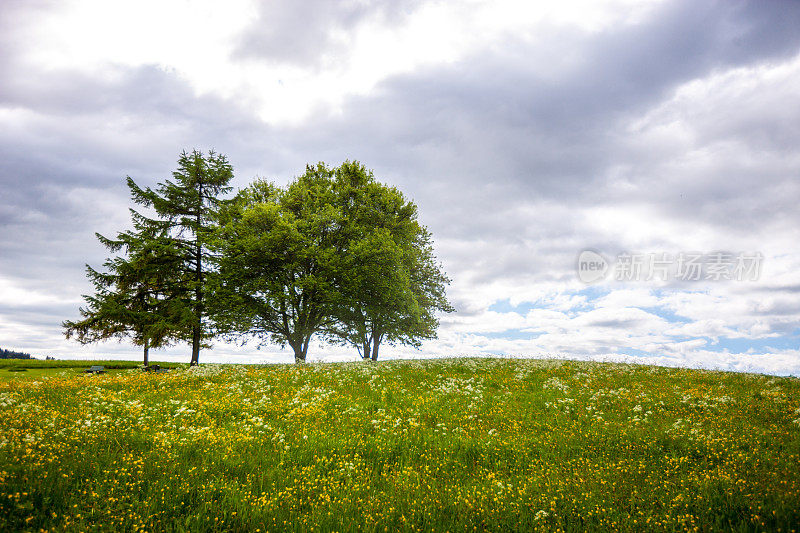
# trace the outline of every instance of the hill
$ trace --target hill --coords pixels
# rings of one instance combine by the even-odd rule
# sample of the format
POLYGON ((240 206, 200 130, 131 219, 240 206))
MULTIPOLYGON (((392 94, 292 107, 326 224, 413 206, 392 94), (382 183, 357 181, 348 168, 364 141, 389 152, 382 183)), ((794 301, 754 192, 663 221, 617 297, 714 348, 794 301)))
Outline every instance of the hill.
POLYGON ((377 363, 253 366, 204 366, 154 375, 131 369, 100 376, 66 374, 33 380, 0 382, 0 530, 132 531, 137 530, 204 531, 416 531, 423 530, 548 531, 757 530, 790 531, 800 525, 800 379, 615 364, 534 360, 454 359, 377 363))

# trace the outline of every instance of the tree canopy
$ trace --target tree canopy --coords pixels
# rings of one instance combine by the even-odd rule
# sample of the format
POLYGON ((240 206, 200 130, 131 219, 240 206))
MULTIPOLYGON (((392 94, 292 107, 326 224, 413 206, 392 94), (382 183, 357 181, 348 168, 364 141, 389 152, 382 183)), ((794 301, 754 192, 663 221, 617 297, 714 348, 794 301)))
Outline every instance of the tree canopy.
POLYGON ((191 364, 198 364, 200 346, 215 335, 244 342, 251 337, 293 348, 296 362, 305 362, 313 338, 355 347, 364 359, 377 360, 382 343, 420 345, 424 339, 435 338, 439 313, 454 311, 444 293, 449 280, 435 259, 431 235, 418 219, 418 207, 395 188, 380 183, 362 163, 348 161, 335 168, 322 163, 307 166, 305 172, 283 187, 258 179, 227 201, 223 199, 234 173, 224 155, 182 152, 172 179, 161 182, 155 190, 138 186, 130 177, 126 178, 134 202, 155 212, 153 218, 131 209, 134 228, 110 239, 97 235, 105 247, 124 256, 107 259, 103 273, 86 266, 96 294, 85 297, 81 320, 64 322, 65 334, 86 343, 113 337, 129 337, 146 350, 180 341, 192 342, 191 364))
POLYGON ((283 190, 265 181, 258 181, 240 193, 221 215, 221 222, 214 242, 219 268, 213 308, 213 313, 220 331, 230 334, 248 334, 283 345, 287 344, 293 349, 296 362, 305 362, 312 336, 333 322, 333 304, 337 299, 334 268, 337 251, 337 230, 340 225, 339 214, 334 207, 332 171, 323 164, 307 167, 306 172, 283 190))
POLYGON ((422 340, 435 337, 438 324, 436 311, 449 312, 453 310, 445 296, 445 288, 449 281, 436 263, 429 232, 419 223, 416 205, 405 198, 400 191, 377 182, 372 173, 359 163, 347 161, 337 169, 335 189, 343 223, 343 248, 339 266, 341 295, 334 325, 328 332, 333 339, 353 345, 364 359, 377 360, 380 346, 383 341, 419 346, 422 340))
POLYGON ((180 263, 179 251, 163 231, 158 232, 134 219, 134 230, 119 233, 115 240, 96 234, 101 243, 113 252, 123 251, 125 255, 107 259, 104 264, 105 270, 99 271, 87 265, 87 276, 95 288, 95 295, 84 295, 86 306, 80 309, 81 319, 76 321, 67 320, 62 323, 67 338, 75 337, 78 341, 84 344, 112 338, 130 337, 136 345, 142 346, 144 365, 148 364, 149 349, 162 347, 187 337, 192 325, 192 310, 186 306, 181 292, 175 290, 180 263))
POLYGON ((192 351, 190 364, 195 365, 199 363, 199 354, 203 340, 211 338, 212 334, 207 322, 208 281, 207 277, 210 258, 206 240, 213 230, 221 201, 220 197, 231 190, 229 184, 233 177, 233 169, 225 156, 211 151, 206 155, 194 149, 191 153, 183 151, 178 161, 178 168, 173 174, 173 180, 164 180, 156 189, 140 188, 129 176, 127 180, 136 204, 155 210, 156 218, 149 218, 133 210, 134 221, 145 229, 168 239, 177 259, 171 291, 182 294, 183 301, 192 311, 191 341, 192 351))

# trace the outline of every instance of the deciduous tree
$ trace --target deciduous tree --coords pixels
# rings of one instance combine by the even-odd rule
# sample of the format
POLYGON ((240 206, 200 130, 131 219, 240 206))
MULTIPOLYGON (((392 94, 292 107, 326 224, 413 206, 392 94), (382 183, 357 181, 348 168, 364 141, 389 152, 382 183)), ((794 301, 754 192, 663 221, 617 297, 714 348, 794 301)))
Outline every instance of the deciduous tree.
POLYGON ((363 359, 377 360, 382 342, 420 345, 422 340, 435 338, 438 325, 437 312, 452 312, 453 308, 446 299, 445 290, 449 280, 434 257, 431 235, 419 222, 417 207, 398 190, 376 182, 373 174, 360 163, 347 161, 336 170, 337 205, 342 225, 340 231, 339 278, 339 293, 334 324, 328 331, 330 338, 356 347, 363 359))
POLYGON ((264 181, 257 181, 242 191, 223 212, 215 244, 219 267, 213 305, 213 315, 218 329, 234 336, 254 335, 264 341, 269 340, 293 348, 296 363, 305 362, 312 337, 330 325, 333 318, 333 306, 337 296, 335 288, 336 242, 340 221, 334 202, 332 171, 321 163, 315 166, 308 166, 305 173, 283 189, 264 181))

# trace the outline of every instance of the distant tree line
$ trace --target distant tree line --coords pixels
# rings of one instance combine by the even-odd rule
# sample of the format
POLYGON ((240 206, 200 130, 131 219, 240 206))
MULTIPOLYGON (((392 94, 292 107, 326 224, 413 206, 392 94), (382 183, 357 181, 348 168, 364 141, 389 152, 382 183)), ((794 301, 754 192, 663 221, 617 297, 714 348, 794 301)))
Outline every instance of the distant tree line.
POLYGON ((31 354, 5 349, 0 349, 0 359, 32 359, 31 354))
POLYGON ((200 350, 216 337, 243 342, 250 338, 292 347, 296 362, 305 362, 312 338, 354 347, 364 360, 377 360, 382 343, 420 345, 423 340, 437 337, 438 313, 453 311, 444 292, 449 280, 435 259, 431 234, 419 223, 417 206, 397 189, 378 182, 364 164, 348 161, 336 168, 320 163, 308 168, 285 187, 259 179, 225 200, 234 173, 225 155, 182 152, 172 179, 163 181, 154 189, 140 187, 128 176, 127 183, 134 203, 148 210, 147 214, 131 208, 132 228, 111 238, 96 234, 101 243, 117 255, 106 260, 101 271, 87 265, 87 276, 94 286, 95 294, 87 295, 78 320, 63 322, 65 335, 85 344, 111 338, 129 338, 143 349, 145 365, 149 363, 149 350, 179 343, 191 344, 191 364, 198 364, 200 350))

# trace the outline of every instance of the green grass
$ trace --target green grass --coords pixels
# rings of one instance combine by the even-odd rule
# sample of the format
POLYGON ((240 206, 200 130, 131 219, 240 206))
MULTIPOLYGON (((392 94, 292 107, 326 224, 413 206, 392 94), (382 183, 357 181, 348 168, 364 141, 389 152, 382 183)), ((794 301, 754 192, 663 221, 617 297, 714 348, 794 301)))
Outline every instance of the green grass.
POLYGON ((34 369, 64 369, 71 368, 84 369, 94 365, 100 365, 104 366, 108 369, 129 369, 138 367, 142 365, 141 361, 98 360, 50 360, 28 359, 0 359, 0 369, 13 369, 17 368, 34 369))
MULTIPOLYGON (((94 365, 104 366, 107 372, 113 373, 121 370, 134 369, 142 366, 142 362, 111 360, 69 360, 5 359, 0 361, 0 382, 11 379, 35 379, 59 375, 75 375, 94 365)), ((155 363, 163 366, 174 367, 184 367, 185 365, 170 363, 155 363)))
POLYGON ((612 364, 552 361, 454 359, 450 360, 291 366, 209 366, 154 375, 127 369, 101 376, 52 374, 41 378, 0 382, 0 530, 99 531, 475 531, 683 531, 687 530, 790 531, 800 526, 800 379, 612 364))

